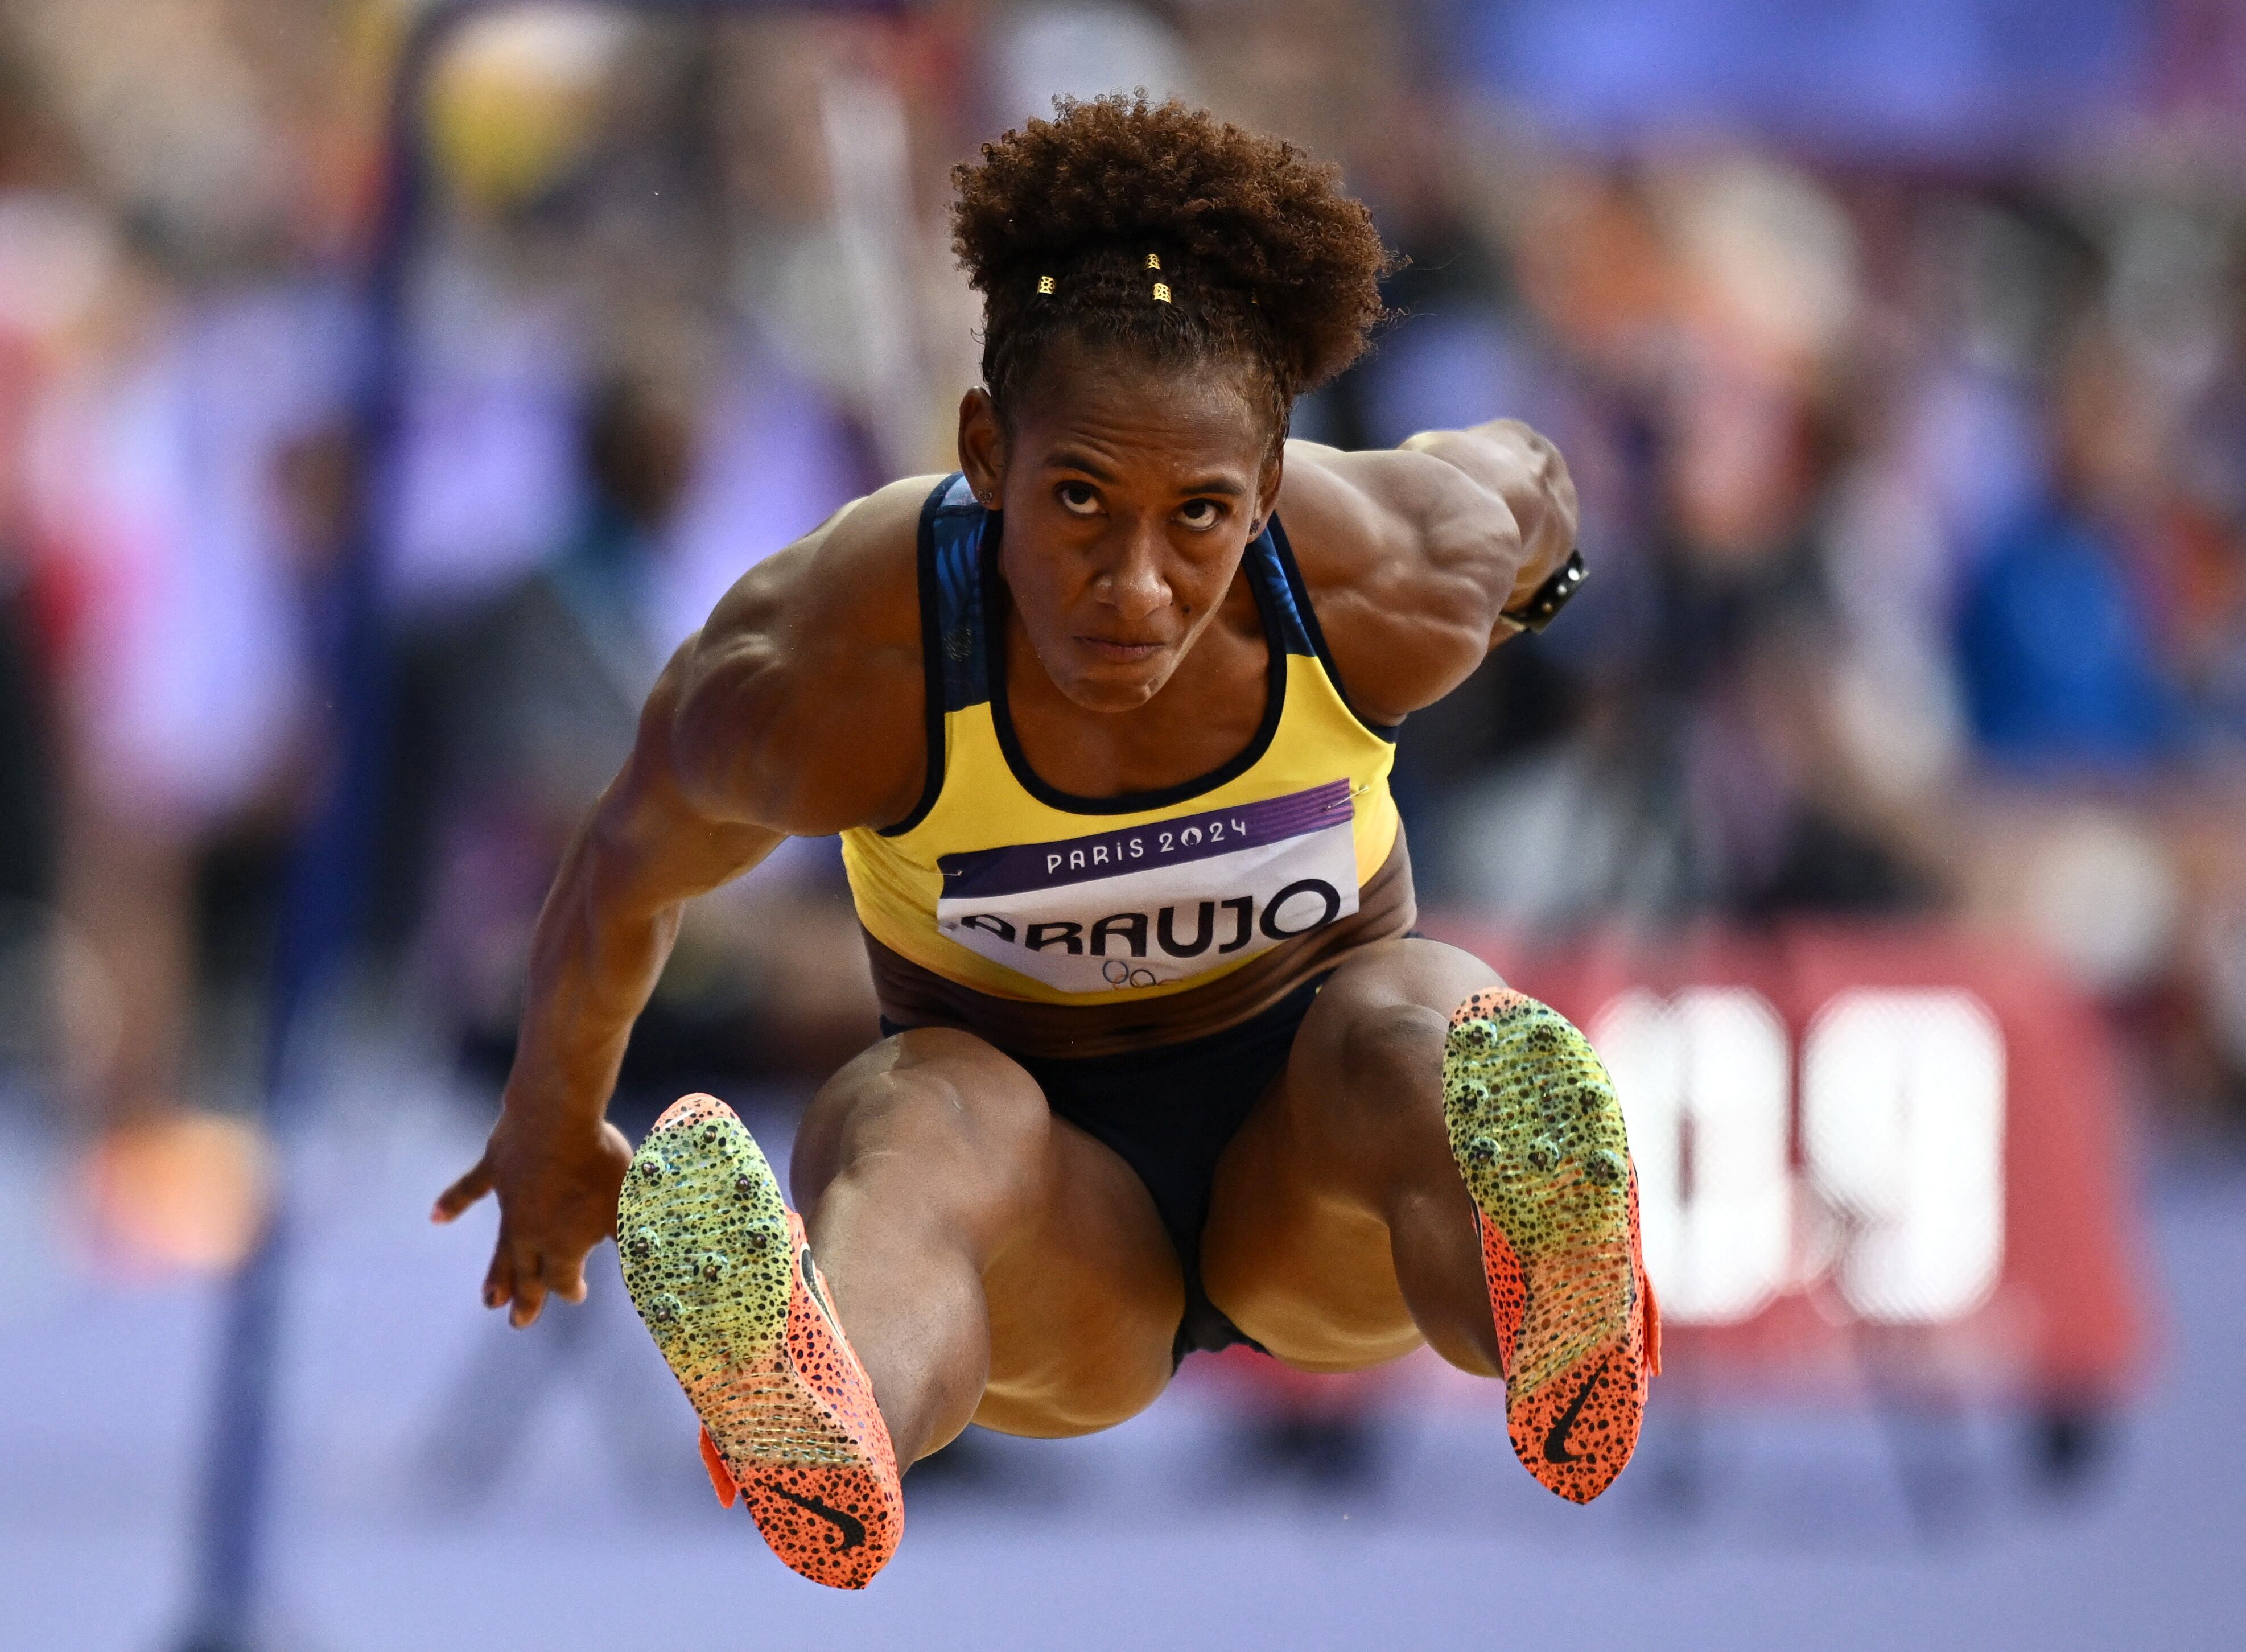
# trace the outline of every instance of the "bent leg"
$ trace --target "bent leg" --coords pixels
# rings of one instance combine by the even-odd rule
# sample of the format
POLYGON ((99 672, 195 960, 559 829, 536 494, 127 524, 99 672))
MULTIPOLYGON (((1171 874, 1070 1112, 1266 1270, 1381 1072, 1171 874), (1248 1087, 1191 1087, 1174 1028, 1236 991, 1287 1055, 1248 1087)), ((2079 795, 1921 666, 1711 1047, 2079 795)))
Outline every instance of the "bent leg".
POLYGON ((1166 1385, 1183 1289, 1174 1254, 1143 1186, 1112 1152, 1052 1114, 1038 1085, 1022 1068, 983 1041, 961 1032, 923 1028, 885 1040, 843 1067, 813 1101, 797 1136, 791 1179, 839 1317, 866 1370, 902 1465, 940 1449, 974 1419, 1008 1432, 1062 1436, 1106 1427, 1143 1409, 1166 1385))
POLYGON ((1472 1200, 1451 1150, 1443 1112, 1444 1041, 1453 1009, 1499 981, 1483 961, 1444 944, 1414 938, 1370 947, 1336 970, 1304 1020, 1286 1066, 1221 1160, 1201 1257, 1208 1295, 1243 1331, 1288 1363, 1312 1370, 1351 1370, 1398 1356, 1426 1339, 1449 1363, 1481 1376, 1499 1374, 1498 1343, 1472 1200))

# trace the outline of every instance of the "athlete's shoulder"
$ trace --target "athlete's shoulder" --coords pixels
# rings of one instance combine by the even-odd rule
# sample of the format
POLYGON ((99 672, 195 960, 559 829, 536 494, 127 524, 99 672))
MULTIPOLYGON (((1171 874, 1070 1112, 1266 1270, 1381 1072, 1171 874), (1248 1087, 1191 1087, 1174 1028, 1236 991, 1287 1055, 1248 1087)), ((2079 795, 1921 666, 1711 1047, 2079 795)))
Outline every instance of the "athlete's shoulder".
POLYGON ((800 540, 757 564, 730 588, 676 663, 674 740, 684 781, 713 805, 749 812, 763 824, 804 834, 826 833, 908 812, 921 787, 924 761, 922 676, 915 560, 921 507, 939 479, 926 476, 894 483, 844 507, 800 540))
POLYGON ((835 630, 853 638, 880 637, 899 629, 916 635, 917 611, 914 570, 921 506, 938 479, 908 478, 847 504, 800 539, 752 567, 721 598, 702 630, 702 647, 719 651, 782 637, 801 645, 835 630))
POLYGON ((1345 452, 1307 443, 1289 442, 1278 513, 1338 670, 1353 701, 1372 721, 1392 723, 1438 700, 1470 675, 1487 653, 1519 555, 1519 531, 1503 503, 1445 460, 1411 451, 1345 452))

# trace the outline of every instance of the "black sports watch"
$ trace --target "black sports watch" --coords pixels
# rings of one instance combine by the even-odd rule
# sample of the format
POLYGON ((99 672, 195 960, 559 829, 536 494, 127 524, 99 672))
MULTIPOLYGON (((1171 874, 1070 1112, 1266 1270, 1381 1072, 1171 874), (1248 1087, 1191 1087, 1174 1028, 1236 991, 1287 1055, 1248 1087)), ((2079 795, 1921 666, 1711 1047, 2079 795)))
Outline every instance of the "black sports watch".
POLYGON ((1572 552, 1567 561, 1543 581, 1520 608, 1503 611, 1500 617, 1520 631, 1542 632, 1574 595, 1587 576, 1588 569, 1579 548, 1572 552))

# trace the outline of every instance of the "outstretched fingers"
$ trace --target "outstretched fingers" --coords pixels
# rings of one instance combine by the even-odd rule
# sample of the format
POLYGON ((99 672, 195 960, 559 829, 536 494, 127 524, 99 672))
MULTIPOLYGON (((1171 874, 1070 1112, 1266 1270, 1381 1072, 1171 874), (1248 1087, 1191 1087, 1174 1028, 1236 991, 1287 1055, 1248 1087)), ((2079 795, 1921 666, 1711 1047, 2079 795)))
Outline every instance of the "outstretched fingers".
MULTIPOLYGON (((510 1323, 520 1329, 536 1320, 550 1288, 542 1276, 541 1259, 534 1247, 511 1236, 503 1215, 501 1230, 480 1295, 487 1309, 509 1308, 510 1323)), ((449 1223, 492 1190, 493 1181, 487 1156, 440 1193, 431 1213, 432 1222, 449 1223)), ((582 1301, 584 1292, 581 1266, 567 1268, 550 1288, 568 1300, 582 1301)))
POLYGON ((542 1259, 534 1247, 516 1241, 502 1231, 482 1289, 482 1301, 487 1309, 508 1308, 510 1324, 517 1329, 526 1328, 537 1319, 551 1287, 543 1276, 542 1259))
POLYGON ((541 1275, 551 1295, 568 1302, 578 1303, 584 1301, 587 1292, 582 1258, 573 1262, 551 1254, 541 1258, 541 1275))
POLYGON ((538 1319, 549 1288, 542 1275, 541 1255, 532 1244, 502 1236, 500 1251, 507 1257, 513 1282, 509 1322, 514 1329, 525 1329, 538 1319))
POLYGON ((449 1223, 489 1193, 493 1184, 487 1154, 441 1193, 432 1207, 431 1220, 437 1223, 449 1223))
POLYGON ((507 1244, 502 1240, 496 1248, 482 1288, 482 1302, 487 1309, 496 1309, 513 1301, 515 1294, 516 1278, 507 1244))
POLYGON ((443 1224, 454 1220, 488 1193, 496 1194, 500 1207, 497 1240, 481 1295, 487 1309, 507 1308, 513 1325, 524 1328, 536 1321, 549 1295, 574 1303, 586 1298, 585 1254, 601 1238, 613 1234, 617 1191, 631 1158, 630 1146, 620 1132, 604 1123, 588 1153, 582 1140, 566 1144, 558 1166, 549 1155, 525 1168, 507 1152, 503 1130, 494 1129, 493 1148, 439 1196, 431 1212, 432 1220, 443 1224))

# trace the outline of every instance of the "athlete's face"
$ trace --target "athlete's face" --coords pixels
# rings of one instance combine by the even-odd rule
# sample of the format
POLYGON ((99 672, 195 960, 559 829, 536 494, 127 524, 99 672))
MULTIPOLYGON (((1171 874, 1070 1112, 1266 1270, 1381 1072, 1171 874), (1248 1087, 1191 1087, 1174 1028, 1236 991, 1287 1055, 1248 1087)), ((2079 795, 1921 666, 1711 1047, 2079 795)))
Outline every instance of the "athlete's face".
POLYGON ((1215 366, 1182 372, 1064 342, 1052 351, 1016 408, 1011 437, 980 389, 963 402, 960 438, 962 466, 978 495, 1004 510, 1002 567, 1019 621, 1045 671, 1069 699, 1092 711, 1127 711, 1159 693, 1215 616, 1232 586, 1246 546, 1267 521, 1280 484, 1280 458, 1247 370, 1215 366))

